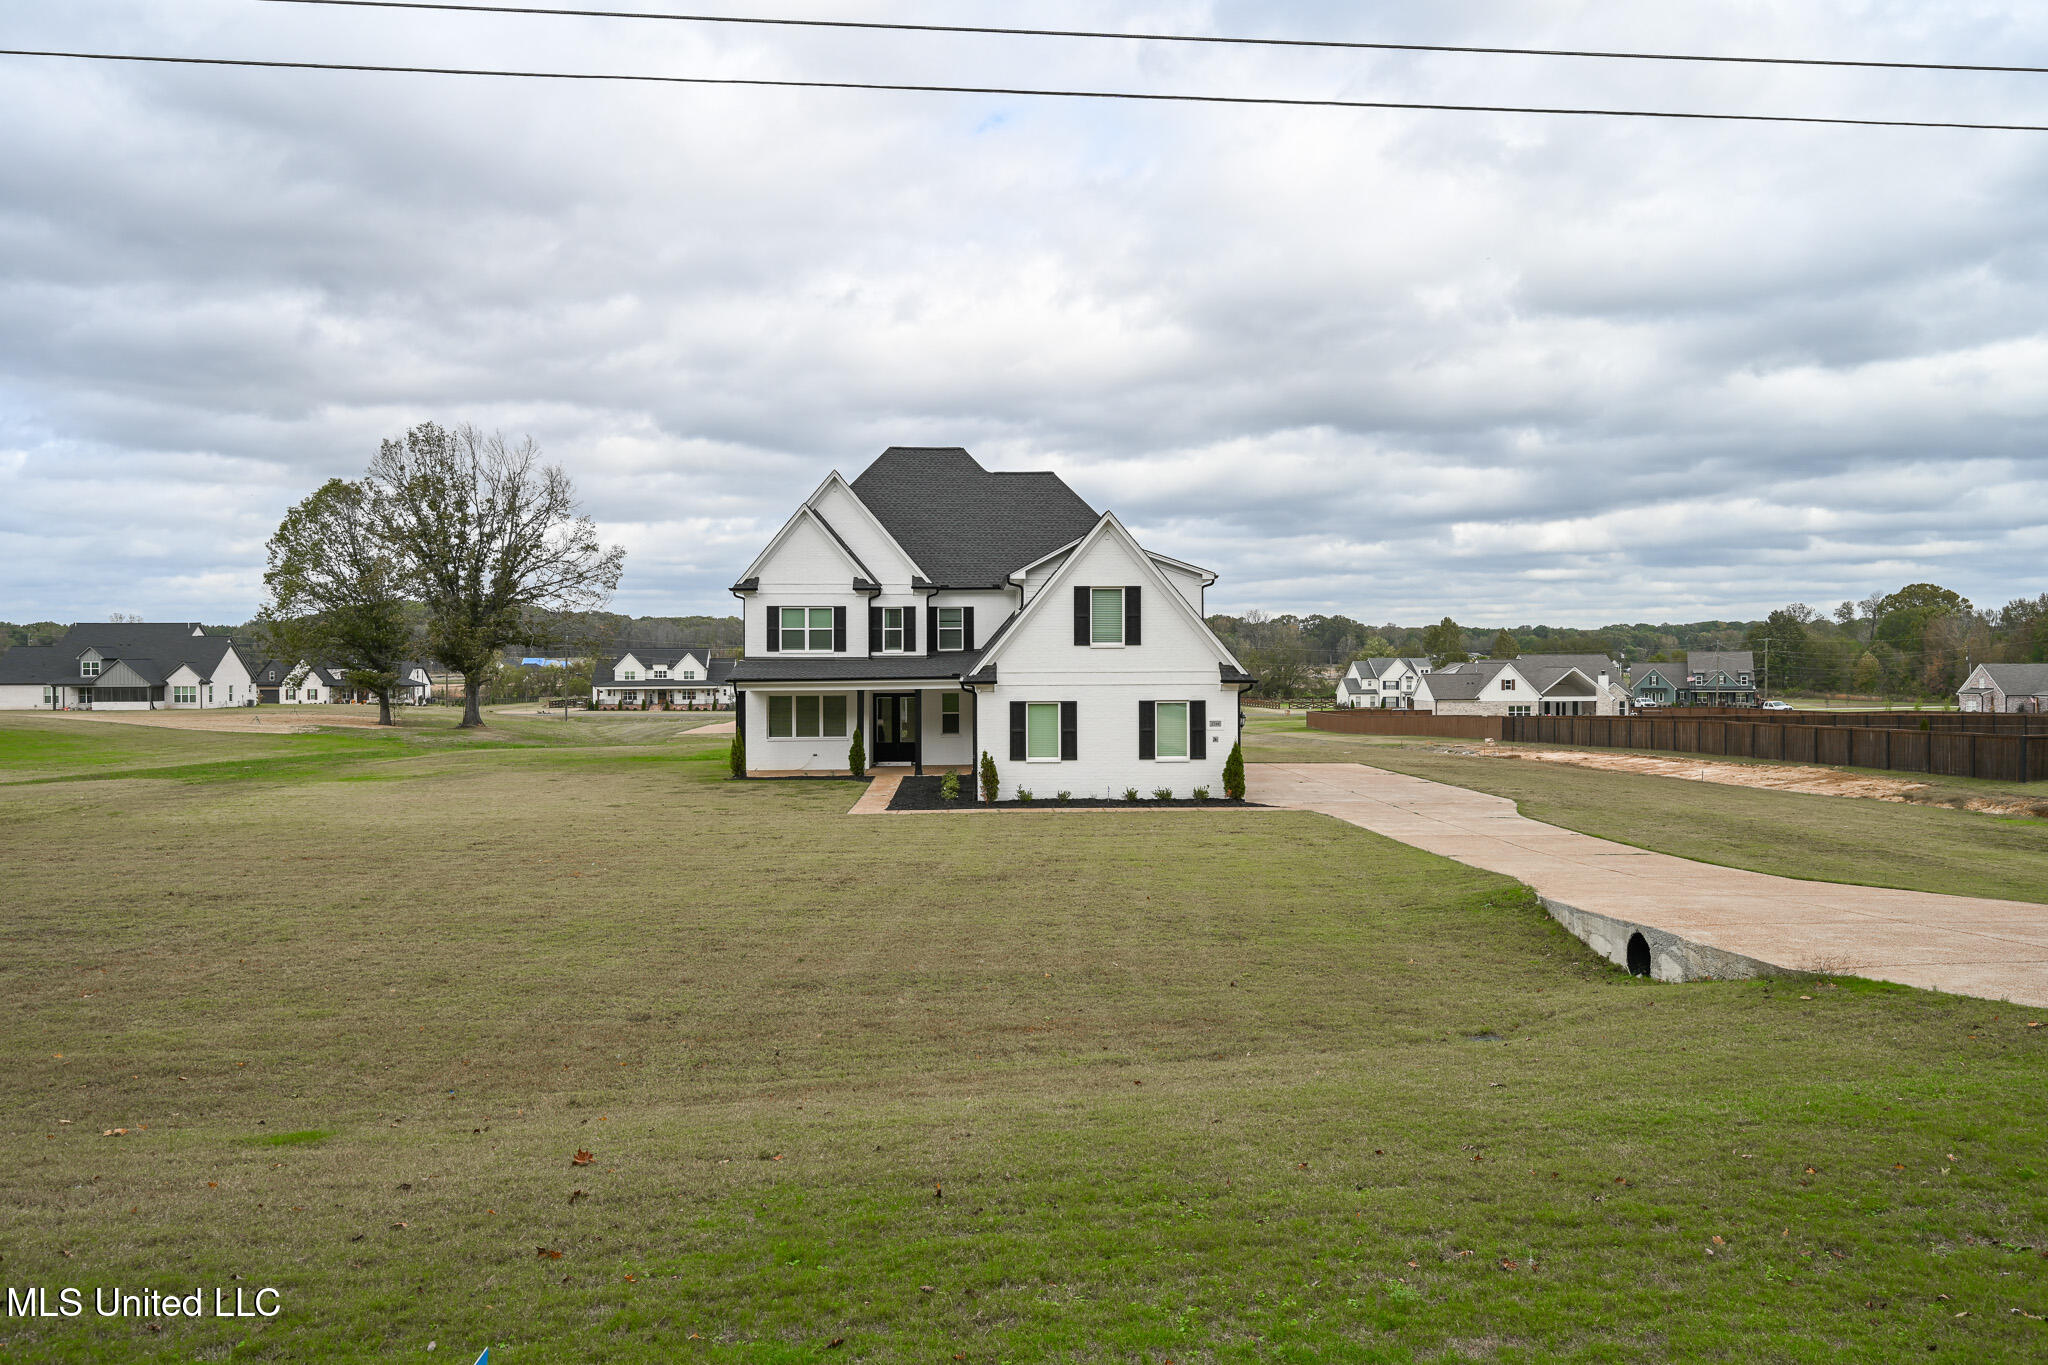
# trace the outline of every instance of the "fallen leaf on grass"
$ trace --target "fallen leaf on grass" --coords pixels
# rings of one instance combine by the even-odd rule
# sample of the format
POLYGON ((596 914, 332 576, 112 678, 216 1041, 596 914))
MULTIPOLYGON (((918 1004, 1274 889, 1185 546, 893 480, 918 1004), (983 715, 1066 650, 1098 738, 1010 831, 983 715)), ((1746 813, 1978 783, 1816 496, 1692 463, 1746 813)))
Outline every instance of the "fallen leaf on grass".
POLYGON ((404 1229, 409 1228, 410 1224, 406 1221, 394 1221, 390 1226, 395 1229, 404 1229))
POLYGON ((542 1246, 536 1248, 536 1259, 558 1260, 563 1257, 563 1251, 542 1246))
POLYGON ((2009 1313, 2031 1320, 2040 1321, 2044 1320, 2043 1315, 2032 1314, 2016 1307, 2009 1310, 2009 1313))
POLYGON ((583 1166, 591 1164, 594 1160, 594 1153, 584 1149, 579 1149, 572 1158, 572 1165, 583 1166))
POLYGON ((1714 1235, 1711 1239, 1715 1245, 1725 1245, 1724 1239, 1719 1235, 1714 1235))
POLYGON ((845 1338, 839 1337, 833 1339, 827 1343, 825 1349, 834 1349, 844 1345, 845 1338))
POLYGON ((127 1134, 129 1130, 123 1126, 119 1128, 113 1128, 103 1131, 102 1136, 107 1137, 123 1135, 127 1134))
POLYGON ((573 1204, 579 1200, 587 1197, 586 1192, 579 1188, 572 1191, 568 1197, 568 1203, 573 1204))

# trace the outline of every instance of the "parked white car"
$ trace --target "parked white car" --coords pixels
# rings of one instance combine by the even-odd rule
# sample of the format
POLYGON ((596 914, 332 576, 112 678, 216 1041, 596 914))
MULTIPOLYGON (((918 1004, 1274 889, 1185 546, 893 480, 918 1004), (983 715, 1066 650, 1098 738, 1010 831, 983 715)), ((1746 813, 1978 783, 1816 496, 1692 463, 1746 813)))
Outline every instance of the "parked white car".
POLYGON ((1780 700, 1769 700, 1761 703, 1761 709, 1780 711, 1789 711, 1794 709, 1790 703, 1780 700))

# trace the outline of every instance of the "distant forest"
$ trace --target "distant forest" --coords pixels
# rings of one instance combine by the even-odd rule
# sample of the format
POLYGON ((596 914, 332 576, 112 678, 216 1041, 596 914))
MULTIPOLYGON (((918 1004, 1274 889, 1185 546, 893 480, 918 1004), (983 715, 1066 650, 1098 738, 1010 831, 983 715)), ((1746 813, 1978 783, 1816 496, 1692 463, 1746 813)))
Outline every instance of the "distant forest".
MULTIPOLYGON (((1432 625, 1369 624, 1341 615, 1211 615, 1208 623, 1259 679, 1263 695, 1328 695, 1342 669, 1362 657, 1419 656, 1436 661, 1540 653, 1600 653, 1626 668, 1650 661, 1682 658, 1688 650, 1751 649, 1769 691, 1935 698, 1953 693, 1977 662, 2048 662, 2048 593, 1985 610, 1938 584, 1919 583, 1822 610, 1794 602, 1759 621, 1713 620, 1679 624, 1616 624, 1590 630, 1542 625, 1466 627, 1447 617, 1432 625)), ((704 646, 726 656, 738 654, 745 638, 739 616, 637 616, 591 613, 574 617, 537 617, 534 647, 511 650, 491 692, 508 699, 587 689, 591 660, 638 647, 704 646), (525 668, 516 659, 534 653, 580 660, 570 668, 525 668)), ((0 621, 0 648, 56 642, 67 624, 44 621, 21 625, 0 621)), ((254 622, 205 628, 233 636, 260 654, 263 646, 254 622)))

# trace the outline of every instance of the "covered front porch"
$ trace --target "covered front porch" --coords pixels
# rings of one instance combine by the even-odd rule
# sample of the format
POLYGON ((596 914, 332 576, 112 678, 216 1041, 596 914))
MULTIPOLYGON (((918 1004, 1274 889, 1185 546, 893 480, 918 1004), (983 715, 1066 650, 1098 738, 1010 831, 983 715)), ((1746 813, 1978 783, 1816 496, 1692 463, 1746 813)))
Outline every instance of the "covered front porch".
POLYGON ((941 682, 878 679, 852 685, 758 684, 737 699, 747 744, 747 769, 750 776, 849 775, 853 734, 860 733, 867 769, 897 769, 914 774, 972 773, 977 751, 975 697, 952 680, 941 682))

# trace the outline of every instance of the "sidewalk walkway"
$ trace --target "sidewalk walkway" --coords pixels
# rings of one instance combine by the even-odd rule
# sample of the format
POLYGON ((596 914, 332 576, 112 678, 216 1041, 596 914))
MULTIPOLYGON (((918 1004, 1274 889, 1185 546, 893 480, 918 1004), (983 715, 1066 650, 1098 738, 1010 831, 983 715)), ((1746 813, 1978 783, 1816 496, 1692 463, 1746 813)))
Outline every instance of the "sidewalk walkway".
POLYGON ((1269 805, 1324 813, 1416 847, 1524 882, 1551 904, 1668 935, 1689 944, 1786 969, 1850 974, 2033 1006, 2048 1006, 2048 905, 1805 881, 1715 866, 1618 844, 1527 819, 1507 799, 1356 764, 1248 765, 1249 798, 1269 805))

